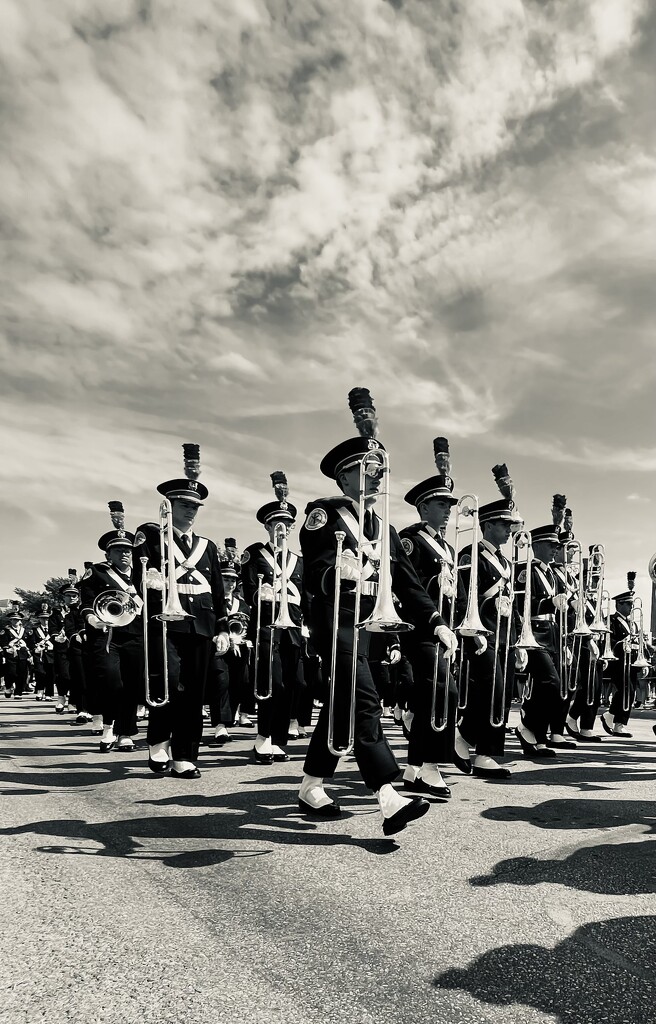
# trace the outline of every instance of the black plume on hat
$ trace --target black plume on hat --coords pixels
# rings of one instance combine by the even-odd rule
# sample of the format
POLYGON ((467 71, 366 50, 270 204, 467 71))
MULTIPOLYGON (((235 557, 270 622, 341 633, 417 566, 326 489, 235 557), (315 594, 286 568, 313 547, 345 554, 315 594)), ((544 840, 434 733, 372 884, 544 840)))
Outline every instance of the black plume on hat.
POLYGON ((514 483, 510 477, 507 464, 497 464, 492 468, 492 472, 499 491, 504 498, 514 501, 515 491, 514 483))
POLYGON ((92 561, 87 561, 83 562, 85 570, 92 568, 94 564, 92 561))
POLYGON ((275 495, 279 502, 285 501, 289 493, 289 489, 287 479, 285 473, 281 471, 274 471, 271 475, 271 480, 275 495))
POLYGON ((110 512, 110 518, 116 530, 120 531, 124 531, 125 523, 125 513, 123 504, 119 501, 109 501, 108 505, 110 512))
POLYGON ((228 537, 224 539, 224 544, 226 548, 232 547, 233 548, 237 548, 237 542, 235 538, 228 537))
POLYGON ((438 437, 433 440, 434 459, 436 467, 441 476, 451 476, 451 462, 449 444, 448 439, 444 437, 438 437))
POLYGON ((635 580, 637 575, 636 571, 627 571, 627 584, 629 592, 635 590, 635 580))
POLYGON ((201 468, 200 463, 200 445, 193 443, 183 443, 184 471, 186 477, 190 480, 197 480, 200 475, 201 468))
POLYGON ((353 388, 348 395, 348 400, 356 428, 363 438, 377 438, 379 426, 376 412, 370 392, 367 388, 353 388))
POLYGON ((566 496, 561 494, 554 494, 552 501, 552 520, 555 527, 562 527, 566 510, 566 496))
POLYGON ((570 508, 566 507, 564 510, 564 517, 563 526, 565 531, 571 532, 573 528, 573 514, 570 508))

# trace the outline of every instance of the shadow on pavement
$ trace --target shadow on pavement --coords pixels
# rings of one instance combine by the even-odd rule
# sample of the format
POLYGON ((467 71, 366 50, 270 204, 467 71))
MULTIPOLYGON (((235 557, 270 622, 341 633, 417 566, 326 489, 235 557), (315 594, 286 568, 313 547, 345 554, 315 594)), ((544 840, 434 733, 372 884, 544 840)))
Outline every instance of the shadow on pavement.
POLYGON ((614 828, 635 824, 648 826, 652 831, 656 831, 656 801, 605 799, 573 799, 564 798, 549 800, 532 806, 501 806, 488 808, 481 812, 481 817, 495 821, 523 821, 544 829, 603 829, 614 828))
POLYGON ((437 990, 463 990, 485 1003, 503 1006, 518 1005, 516 1020, 522 1020, 521 1007, 530 1007, 554 1017, 559 1024, 623 1024, 651 1019, 648 1006, 656 1007, 656 978, 653 967, 656 960, 656 916, 620 918, 586 924, 552 949, 530 944, 507 945, 481 955, 466 968, 449 970, 436 977, 433 984, 437 990))

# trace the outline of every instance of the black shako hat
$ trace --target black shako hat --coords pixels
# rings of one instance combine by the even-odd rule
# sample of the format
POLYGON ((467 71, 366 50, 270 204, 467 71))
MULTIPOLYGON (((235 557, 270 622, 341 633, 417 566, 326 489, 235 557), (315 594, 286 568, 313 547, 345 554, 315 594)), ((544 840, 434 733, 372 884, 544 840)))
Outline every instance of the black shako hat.
POLYGON ((629 571, 627 574, 627 590, 616 595, 611 599, 617 602, 633 602, 636 596, 634 592, 636 575, 637 575, 636 571, 629 571))
POLYGON ((451 475, 451 463, 448 439, 442 437, 434 438, 433 445, 435 462, 438 474, 425 479, 409 490, 404 498, 407 503, 418 507, 421 502, 435 498, 447 501, 452 504, 457 503, 457 499, 453 495, 454 483, 451 475))
POLYGON ((548 542, 558 546, 559 542, 559 536, 556 525, 551 524, 546 525, 531 529, 530 534, 532 543, 539 542, 548 542))
POLYGON ((257 510, 256 519, 264 525, 273 518, 294 522, 297 515, 297 508, 287 500, 289 489, 285 473, 281 471, 274 471, 271 475, 271 482, 276 496, 276 500, 266 503, 257 510))
POLYGON ((125 516, 123 504, 119 501, 109 501, 108 505, 110 512, 110 517, 115 527, 115 529, 104 534, 98 541, 98 546, 101 550, 106 551, 113 547, 122 545, 132 548, 134 544, 134 535, 124 530, 125 522, 125 516))
POLYGON ((158 485, 157 491, 170 500, 183 499, 194 502, 200 505, 208 497, 209 491, 203 484, 197 481, 200 474, 200 448, 198 444, 184 443, 183 446, 185 478, 180 478, 167 481, 158 485))
POLYGON ((220 569, 222 576, 228 576, 233 577, 236 579, 240 577, 239 565, 227 557, 220 558, 220 569))
POLYGON ((479 523, 481 524, 498 520, 506 521, 512 523, 517 523, 517 515, 514 501, 508 497, 487 503, 479 507, 479 523))
POLYGON ((78 581, 77 572, 74 568, 68 568, 68 575, 69 579, 67 583, 60 587, 58 593, 63 596, 68 593, 79 596, 79 592, 76 585, 78 581))
POLYGON ((369 390, 365 388, 354 388, 349 392, 348 399, 353 418, 360 436, 347 439, 336 446, 324 456, 320 464, 320 469, 323 474, 331 479, 336 480, 340 472, 360 463, 364 455, 373 450, 386 451, 384 445, 377 440, 378 428, 378 421, 375 408, 369 390))

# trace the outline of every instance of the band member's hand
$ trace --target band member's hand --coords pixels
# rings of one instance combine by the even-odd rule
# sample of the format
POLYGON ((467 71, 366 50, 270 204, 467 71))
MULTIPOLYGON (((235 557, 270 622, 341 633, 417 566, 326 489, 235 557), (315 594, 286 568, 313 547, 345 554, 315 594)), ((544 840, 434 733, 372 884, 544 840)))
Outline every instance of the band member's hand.
POLYGON ((251 640, 247 639, 243 641, 243 646, 244 646, 249 649, 253 649, 253 643, 251 640))
POLYGON ((568 596, 565 594, 556 594, 553 598, 553 602, 556 610, 562 613, 566 612, 568 608, 568 596))
POLYGON ((399 648, 393 648, 389 653, 389 664, 392 665, 398 664, 401 659, 401 652, 399 648))
POLYGON ((602 674, 606 672, 608 666, 608 662, 607 659, 601 659, 599 663, 601 667, 602 674))
POLYGON ((272 603, 274 599, 274 592, 272 584, 263 584, 260 590, 260 598, 262 602, 272 603))
POLYGON ((341 573, 342 580, 355 582, 359 580, 361 573, 361 567, 357 558, 349 552, 344 552, 342 556, 341 573))
POLYGON ((97 616, 93 614, 89 614, 86 618, 88 623, 94 628, 99 631, 106 632, 107 628, 106 624, 101 621, 97 616))
POLYGON ((473 637, 476 650, 475 651, 475 655, 481 655, 487 650, 488 646, 488 641, 486 636, 482 635, 477 635, 473 637))
POLYGON ((301 634, 303 638, 309 639, 310 635, 310 633, 309 628, 304 623, 301 627, 301 634))
POLYGON ((522 648, 516 648, 515 657, 515 666, 518 671, 522 672, 526 670, 528 663, 528 652, 522 648))
POLYGON ((224 655, 228 650, 230 646, 230 638, 228 633, 222 632, 213 638, 217 650, 217 654, 224 655))
POLYGON ((589 653, 593 659, 598 659, 599 655, 599 649, 597 643, 593 639, 589 639, 589 653))
POLYGON ((434 629, 434 634, 445 647, 445 656, 448 658, 453 658, 457 652, 458 644, 458 640, 455 634, 446 625, 439 625, 434 629))
POLYGON ((573 662, 573 653, 571 649, 567 647, 565 654, 565 658, 567 666, 571 666, 573 662))
POLYGON ((146 583, 147 589, 151 589, 161 591, 164 589, 164 583, 162 575, 160 571, 154 568, 150 568, 146 570, 146 583))
POLYGON ((646 678, 649 673, 649 668, 648 666, 644 666, 638 670, 638 677, 641 679, 646 678))

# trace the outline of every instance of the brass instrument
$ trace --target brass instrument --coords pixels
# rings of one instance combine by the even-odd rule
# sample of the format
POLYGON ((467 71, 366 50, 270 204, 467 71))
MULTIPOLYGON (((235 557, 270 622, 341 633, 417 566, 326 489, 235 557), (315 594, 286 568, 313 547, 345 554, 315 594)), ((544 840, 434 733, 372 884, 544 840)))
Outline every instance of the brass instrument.
MULTIPOLYGON (((525 572, 526 576, 523 611, 520 634, 512 647, 527 650, 538 650, 542 648, 533 634, 531 621, 533 548, 530 533, 522 528, 517 528, 512 537, 510 592, 510 611, 506 625, 506 638, 504 662, 502 673, 501 712, 502 717, 494 717, 494 702, 495 694, 493 689, 490 714, 490 724, 498 728, 505 723, 505 698, 508 670, 508 662, 511 645, 510 641, 512 621, 512 608, 516 593, 517 568, 521 564, 519 554, 521 549, 526 548, 525 572)), ((528 682, 523 698, 528 699, 531 692, 528 682)), ((499 626, 499 615, 497 615, 497 639, 499 626)), ((494 649, 498 652, 498 638, 494 649)))
MULTIPOLYGON (((610 627, 605 631, 605 644, 604 649, 601 655, 602 660, 607 661, 615 661, 619 660, 613 651, 610 639, 610 627)), ((605 609, 604 616, 606 624, 609 626, 610 618, 610 603, 611 599, 609 590, 604 590, 602 594, 602 599, 605 609)))
POLYGON ((116 589, 105 590, 95 598, 92 610, 93 614, 106 626, 114 628, 128 625, 139 615, 139 610, 133 596, 123 591, 116 589))
MULTIPOLYGON (((479 524, 478 516, 479 500, 476 495, 466 494, 461 497, 456 506, 455 541, 456 587, 457 589, 457 573, 461 568, 458 561, 458 556, 461 534, 469 529, 461 524, 461 518, 466 517, 472 519, 471 567, 466 608, 463 619, 455 631, 460 637, 458 683, 458 700, 457 709, 460 713, 466 708, 468 700, 469 678, 469 661, 466 667, 464 693, 462 682, 464 666, 464 636, 483 636, 490 632, 483 624, 480 618, 478 600, 478 568, 479 524)), ((451 609, 450 627, 453 631, 454 623, 455 600, 451 609)))
POLYGON ((346 746, 340 748, 336 744, 334 729, 337 645, 339 624, 339 606, 344 534, 336 534, 337 542, 332 643, 328 717, 328 748, 333 756, 345 756, 353 750, 355 726, 355 701, 359 629, 377 633, 393 633, 410 631, 414 627, 409 623, 403 622, 396 611, 392 592, 390 535, 389 488, 390 465, 388 453, 382 449, 372 449, 364 454, 360 463, 359 500, 358 520, 359 524, 356 558, 360 569, 355 585, 354 606, 354 629, 352 653, 349 716, 349 734, 346 746), (362 561, 366 539, 364 535, 364 521, 366 509, 366 478, 381 475, 384 483, 379 495, 383 499, 381 525, 378 591, 374 607, 367 619, 359 622, 362 594, 362 561))
MULTIPOLYGON (((444 693, 440 718, 436 718, 437 706, 437 699, 439 684, 439 640, 435 645, 430 722, 432 730, 437 733, 443 732, 448 723, 449 689, 449 678, 445 679, 444 693)), ((438 593, 437 608, 441 615, 443 603, 445 584, 447 580, 452 584, 457 577, 457 569, 454 563, 454 573, 452 577, 447 565, 442 562, 438 578, 438 593)), ((449 620, 451 624, 455 611, 456 590, 454 589, 450 597, 449 612, 449 620)), ((441 533, 443 539, 446 531, 442 529, 441 533)))
POLYGON ((262 595, 262 589, 264 576, 261 572, 258 576, 258 581, 256 607, 256 634, 255 645, 254 668, 254 694, 256 701, 262 702, 271 698, 272 694, 272 675, 269 676, 269 684, 267 692, 263 694, 258 693, 258 678, 260 651, 260 630, 262 595))
MULTIPOLYGON (((609 636, 610 630, 603 616, 603 604, 605 561, 605 549, 603 543, 590 546, 588 568, 588 591, 590 601, 594 603, 594 613, 593 622, 589 625, 592 632, 600 645, 602 635, 609 636)), ((601 656, 600 654, 595 657, 589 652, 586 688, 586 703, 589 708, 594 704, 595 696, 595 687, 594 683, 596 664, 601 656)))
POLYGON ((260 645, 260 631, 263 575, 258 573, 257 615, 254 696, 257 701, 271 700, 273 692, 273 675, 275 630, 295 628, 295 624, 289 613, 288 592, 288 555, 287 530, 284 522, 277 522, 273 531, 272 544, 273 560, 271 616, 269 647, 268 676, 268 685, 265 693, 258 693, 258 676, 260 645), (280 599, 277 614, 276 611, 276 592, 280 588, 280 599), (278 552, 281 557, 281 567, 278 573, 278 552))

